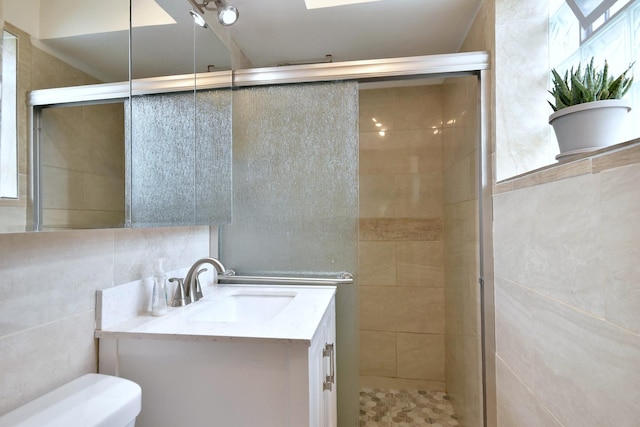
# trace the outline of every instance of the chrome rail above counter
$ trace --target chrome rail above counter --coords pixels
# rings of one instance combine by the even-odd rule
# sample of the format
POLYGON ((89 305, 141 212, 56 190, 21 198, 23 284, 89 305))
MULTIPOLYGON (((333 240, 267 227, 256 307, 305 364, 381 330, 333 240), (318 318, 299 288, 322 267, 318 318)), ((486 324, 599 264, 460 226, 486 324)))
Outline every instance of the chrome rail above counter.
POLYGON ((341 272, 335 278, 315 277, 263 276, 241 275, 237 275, 232 269, 223 275, 218 275, 218 282, 223 283, 265 284, 285 284, 308 285, 341 285, 352 284, 354 280, 352 274, 347 272, 341 272))

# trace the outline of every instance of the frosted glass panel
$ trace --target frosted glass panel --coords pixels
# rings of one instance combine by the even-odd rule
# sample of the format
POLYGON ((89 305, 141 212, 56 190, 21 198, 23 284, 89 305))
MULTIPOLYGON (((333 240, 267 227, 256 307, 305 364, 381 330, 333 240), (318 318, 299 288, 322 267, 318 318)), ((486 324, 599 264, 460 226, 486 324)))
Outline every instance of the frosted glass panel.
POLYGON ((153 95, 133 98, 131 137, 127 141, 127 167, 128 214, 132 227, 220 224, 231 220, 231 90, 197 92, 195 101, 193 92, 153 95))
POLYGON ((357 92, 356 85, 327 83, 242 89, 234 92, 233 134, 234 138, 233 170, 234 215, 232 224, 222 228, 221 250, 226 265, 238 272, 308 274, 349 270, 354 267, 357 235, 357 92))
MULTIPOLYGON (((313 275, 347 271, 357 274, 358 182, 358 91, 356 83, 325 83, 251 88, 234 91, 233 136, 233 223, 221 227, 220 256, 226 266, 240 273, 313 275)), ((337 322, 337 381, 339 426, 355 426, 358 422, 358 322, 357 284, 338 287, 336 300, 337 322)))

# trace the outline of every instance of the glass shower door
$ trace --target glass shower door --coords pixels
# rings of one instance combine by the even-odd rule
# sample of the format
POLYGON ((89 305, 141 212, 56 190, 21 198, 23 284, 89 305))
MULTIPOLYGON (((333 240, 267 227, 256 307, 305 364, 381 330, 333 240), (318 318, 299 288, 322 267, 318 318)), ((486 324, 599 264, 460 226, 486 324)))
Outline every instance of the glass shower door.
MULTIPOLYGON (((252 87, 233 91, 233 223, 221 227, 219 254, 226 266, 241 274, 313 276, 339 273, 345 271, 356 274, 357 262, 358 202, 358 88, 355 82, 252 87)), ((357 288, 355 283, 338 287, 336 299, 337 325, 337 360, 338 426, 356 426, 358 417, 357 288)))

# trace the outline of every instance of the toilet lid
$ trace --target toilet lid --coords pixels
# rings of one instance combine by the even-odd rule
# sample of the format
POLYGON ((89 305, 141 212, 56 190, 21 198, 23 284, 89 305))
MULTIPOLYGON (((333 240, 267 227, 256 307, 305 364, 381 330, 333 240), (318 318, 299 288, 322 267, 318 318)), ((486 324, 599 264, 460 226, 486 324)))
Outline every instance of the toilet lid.
POLYGON ((0 418, 0 427, 104 427, 125 426, 136 418, 141 408, 141 389, 139 385, 131 381, 121 378, 99 374, 87 374, 60 387, 45 395, 22 406, 0 418))

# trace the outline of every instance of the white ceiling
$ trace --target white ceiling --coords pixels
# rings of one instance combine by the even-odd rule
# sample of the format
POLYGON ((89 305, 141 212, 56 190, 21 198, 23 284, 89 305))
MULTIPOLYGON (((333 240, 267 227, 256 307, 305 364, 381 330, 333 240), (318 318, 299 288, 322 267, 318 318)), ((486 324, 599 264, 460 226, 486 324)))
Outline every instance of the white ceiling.
MULTIPOLYGON (((239 8, 240 18, 235 25, 223 28, 248 58, 254 67, 274 66, 283 63, 312 62, 331 54, 335 62, 458 52, 482 0, 384 0, 333 7, 307 10, 304 0, 226 0, 239 8)), ((154 0, 176 22, 137 26, 134 18, 133 47, 134 77, 142 77, 193 72, 195 52, 197 72, 207 71, 207 65, 215 65, 214 70, 227 69, 231 66, 230 56, 224 45, 210 29, 195 28, 188 11, 192 8, 188 0, 154 0)), ((124 30, 110 30, 104 33, 74 34, 57 37, 44 38, 36 44, 106 81, 127 80, 128 31, 124 30)), ((111 0, 54 0, 58 2, 74 2, 74 16, 83 17, 80 8, 88 12, 96 8, 98 3, 111 0)), ((44 3, 51 0, 5 0, 4 17, 10 22, 14 14, 7 9, 7 4, 22 5, 31 13, 37 1, 44 3)), ((214 12, 206 12, 205 16, 209 22, 215 19, 214 12)), ((40 29, 49 14, 40 13, 40 29)), ((150 0, 133 0, 145 5, 150 0)), ((97 26, 110 27, 98 20, 97 26)), ((93 19, 106 19, 103 13, 93 19)), ((121 11, 128 15, 128 6, 121 11)))
POLYGON ((237 23, 227 28, 233 38, 256 67, 271 66, 281 63, 322 59, 329 53, 335 62, 343 61, 410 56, 457 52, 461 45, 480 5, 481 0, 385 0, 327 8, 306 10, 304 0, 227 0, 239 9, 240 17, 237 23))

